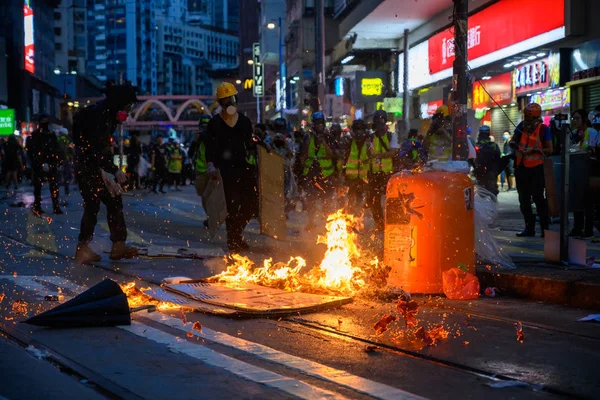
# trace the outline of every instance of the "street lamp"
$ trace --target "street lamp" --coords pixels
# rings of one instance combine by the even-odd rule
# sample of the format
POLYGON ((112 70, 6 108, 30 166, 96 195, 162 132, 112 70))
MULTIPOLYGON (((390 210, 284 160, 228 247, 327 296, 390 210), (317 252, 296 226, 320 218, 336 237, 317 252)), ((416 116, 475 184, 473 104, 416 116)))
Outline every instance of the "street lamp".
POLYGON ((247 60, 247 62, 249 65, 253 65, 254 63, 255 62, 251 59, 247 60))
POLYGON ((241 80, 239 79, 238 78, 235 82, 237 83, 235 84, 241 84, 241 80))
MULTIPOLYGON (((285 96, 284 92, 285 82, 286 77, 284 75, 283 50, 283 41, 282 18, 279 16, 277 25, 279 33, 279 56, 280 94, 281 98, 279 100, 282 110, 283 108, 285 96)), ((271 30, 275 29, 276 25, 275 21, 271 21, 267 23, 267 28, 271 30)))

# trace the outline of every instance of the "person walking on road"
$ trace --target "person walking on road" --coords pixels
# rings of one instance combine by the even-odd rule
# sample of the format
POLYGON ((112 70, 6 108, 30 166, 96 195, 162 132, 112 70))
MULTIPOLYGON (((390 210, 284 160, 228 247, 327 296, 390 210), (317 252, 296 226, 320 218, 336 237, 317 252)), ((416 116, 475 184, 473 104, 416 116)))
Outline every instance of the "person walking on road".
MULTIPOLYGON (((209 179, 207 171, 206 146, 207 138, 207 128, 211 119, 210 115, 201 115, 199 123, 199 130, 194 141, 192 143, 189 150, 188 155, 191 160, 193 160, 193 164, 195 171, 195 187, 197 195, 201 197, 203 209, 206 211, 205 199, 203 194, 209 179)), ((204 227, 208 228, 208 217, 204 222, 204 227)))
POLYGON ((230 252, 236 252, 250 247, 241 235, 249 221, 256 213, 257 182, 256 159, 254 155, 254 150, 259 139, 253 135, 253 127, 249 118, 237 112, 237 98, 238 92, 233 84, 224 81, 216 90, 216 98, 221 107, 221 112, 213 117, 208 124, 207 131, 206 151, 207 173, 213 179, 217 179, 219 171, 222 178, 228 213, 226 220, 227 244, 230 252))
POLYGON ((37 216, 43 213, 41 206, 41 192, 42 186, 45 181, 49 183, 53 207, 53 211, 55 215, 64 214, 59 206, 58 168, 61 161, 60 156, 60 148, 55 133, 49 130, 49 119, 47 115, 42 115, 39 120, 39 128, 33 132, 27 140, 26 144, 28 157, 31 161, 32 171, 32 178, 34 189, 34 201, 32 210, 37 216))
POLYGON ((516 182, 520 206, 525 222, 525 229, 516 236, 521 237, 528 237, 535 236, 535 217, 531 206, 532 200, 535 204, 541 227, 541 236, 544 237, 544 230, 548 229, 549 223, 548 207, 544 192, 545 188, 545 179, 543 165, 544 158, 552 153, 552 134, 549 127, 542 123, 541 114, 542 110, 540 105, 536 103, 529 103, 524 110, 524 120, 516 129, 509 145, 516 152, 515 172, 516 182))
POLYGON ((336 157, 327 140, 327 133, 325 129, 325 118, 322 112, 316 112, 312 114, 313 126, 311 132, 305 137, 301 152, 301 156, 303 167, 303 187, 306 193, 306 204, 308 221, 305 230, 309 231, 315 227, 314 218, 317 212, 317 204, 322 204, 324 214, 331 210, 335 197, 334 176, 335 168, 334 161, 336 157))
POLYGON ((73 138, 76 148, 77 179, 84 204, 84 208, 75 260, 80 263, 98 262, 102 257, 90 249, 89 244, 92 240, 101 203, 105 204, 112 245, 110 260, 118 260, 137 256, 137 249, 126 245, 127 231, 123 211, 123 203, 119 185, 125 184, 127 177, 113 162, 113 152, 111 148, 111 137, 118 125, 117 112, 122 111, 129 111, 137 101, 136 90, 131 84, 115 85, 109 82, 107 86, 105 99, 95 104, 79 110, 73 118, 73 138))
POLYGON ((175 139, 170 139, 170 143, 168 149, 168 157, 169 159, 168 164, 169 182, 169 186, 175 185, 175 191, 182 191, 179 187, 181 183, 181 179, 183 164, 183 157, 180 145, 175 139))
POLYGON ((490 139, 494 136, 490 136, 491 132, 490 127, 486 125, 482 125, 479 129, 479 133, 476 145, 476 153, 474 173, 478 185, 489 191, 495 195, 499 194, 497 180, 500 169, 500 158, 501 156, 499 146, 490 139))
POLYGON ((166 181, 168 174, 167 164, 168 160, 168 148, 166 144, 164 144, 164 139, 160 134, 157 138, 157 142, 152 152, 151 165, 152 170, 154 175, 153 180, 153 192, 158 194, 157 187, 159 187, 161 193, 166 193, 164 190, 165 181, 166 181))
POLYGON ((2 148, 4 154, 3 159, 2 169, 5 176, 5 185, 8 192, 11 183, 13 183, 15 192, 18 188, 18 172, 22 169, 23 161, 21 158, 21 154, 20 147, 17 141, 17 137, 14 135, 9 135, 7 141, 2 148))
POLYGON ((387 128, 387 112, 379 110, 374 113, 372 123, 374 131, 369 150, 369 155, 371 159, 371 169, 368 180, 369 182, 368 197, 367 202, 371 210, 375 224, 376 231, 382 232, 384 227, 384 215, 381 203, 382 196, 385 195, 386 187, 388 181, 393 171, 393 159, 397 157, 399 149, 390 147, 391 135, 387 128))

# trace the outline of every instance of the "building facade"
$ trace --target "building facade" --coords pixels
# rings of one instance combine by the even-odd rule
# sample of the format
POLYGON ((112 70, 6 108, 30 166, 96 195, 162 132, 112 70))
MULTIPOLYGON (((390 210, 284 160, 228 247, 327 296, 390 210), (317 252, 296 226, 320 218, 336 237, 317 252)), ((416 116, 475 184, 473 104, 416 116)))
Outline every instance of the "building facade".
POLYGON ((87 0, 61 0, 59 6, 54 9, 54 26, 55 60, 56 66, 55 70, 59 73, 70 73, 85 74, 87 55, 87 20, 86 16, 87 0))
POLYGON ((127 80, 137 85, 140 94, 157 94, 157 45, 156 0, 117 1, 113 0, 88 0, 87 8, 88 52, 88 72, 103 81, 108 80, 118 81, 127 80))

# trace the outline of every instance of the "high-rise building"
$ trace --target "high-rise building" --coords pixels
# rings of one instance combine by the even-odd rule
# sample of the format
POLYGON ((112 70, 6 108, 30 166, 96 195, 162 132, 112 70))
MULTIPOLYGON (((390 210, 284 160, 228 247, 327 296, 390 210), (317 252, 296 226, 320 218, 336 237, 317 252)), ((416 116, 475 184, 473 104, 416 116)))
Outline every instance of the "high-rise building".
POLYGON ((108 0, 87 0, 88 60, 87 71, 102 80, 112 80, 116 81, 127 80, 138 86, 140 93, 149 94, 157 94, 156 10, 155 5, 157 0, 130 0, 126 1, 108 0))
POLYGON ((248 64, 248 60, 253 59, 252 50, 253 43, 259 41, 258 29, 260 8, 257 0, 250 0, 241 2, 240 8, 239 50, 239 55, 240 59, 239 66, 239 77, 242 83, 238 88, 239 93, 238 100, 238 109, 253 121, 257 121, 257 108, 261 107, 261 97, 257 103, 257 98, 253 96, 253 65, 248 64))
POLYGON ((87 57, 87 29, 86 12, 87 4, 86 0, 61 0, 59 6, 54 9, 54 35, 56 72, 61 73, 73 73, 84 74, 85 72, 87 57))

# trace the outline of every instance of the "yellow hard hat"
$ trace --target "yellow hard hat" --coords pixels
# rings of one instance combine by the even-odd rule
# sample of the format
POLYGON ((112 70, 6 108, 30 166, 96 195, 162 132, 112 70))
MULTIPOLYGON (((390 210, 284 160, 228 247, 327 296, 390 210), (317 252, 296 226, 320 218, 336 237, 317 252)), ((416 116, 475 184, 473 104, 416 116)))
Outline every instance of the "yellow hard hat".
POLYGON ((217 88, 216 92, 216 96, 217 100, 218 100, 238 94, 238 92, 234 85, 228 82, 222 82, 217 88))
POLYGON ((443 105, 439 107, 438 107, 435 113, 436 114, 440 114, 444 117, 446 117, 450 115, 448 107, 449 106, 443 105))

